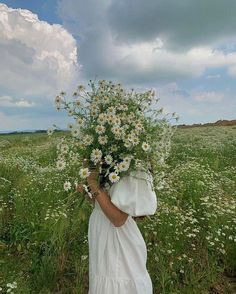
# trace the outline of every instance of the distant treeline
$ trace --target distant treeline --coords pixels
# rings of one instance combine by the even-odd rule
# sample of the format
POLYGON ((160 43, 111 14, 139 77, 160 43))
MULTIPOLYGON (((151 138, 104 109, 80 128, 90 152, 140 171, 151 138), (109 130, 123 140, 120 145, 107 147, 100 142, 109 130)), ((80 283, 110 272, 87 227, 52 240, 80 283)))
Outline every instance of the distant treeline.
MULTIPOLYGON (((38 133, 47 133, 47 130, 33 130, 31 131, 15 131, 4 133, 0 133, 0 135, 4 135, 17 134, 30 134, 35 133, 33 134, 38 133)), ((68 130, 59 130, 55 129, 54 132, 65 132, 68 130)))
POLYGON ((234 120, 219 120, 215 122, 211 123, 205 123, 203 124, 199 123, 195 124, 197 123, 191 125, 181 124, 182 125, 177 125, 178 128, 186 128, 199 127, 216 126, 232 126, 236 125, 236 119, 234 120))

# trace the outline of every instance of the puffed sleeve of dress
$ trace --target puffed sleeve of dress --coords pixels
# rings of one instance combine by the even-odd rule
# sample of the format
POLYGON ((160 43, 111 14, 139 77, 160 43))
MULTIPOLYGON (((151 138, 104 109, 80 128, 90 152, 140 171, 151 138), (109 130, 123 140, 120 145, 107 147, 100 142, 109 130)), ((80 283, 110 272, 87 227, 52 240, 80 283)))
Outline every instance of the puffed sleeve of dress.
POLYGON ((155 192, 153 188, 153 180, 152 175, 146 172, 147 171, 138 170, 136 171, 131 171, 130 174, 125 176, 111 186, 110 192, 111 202, 117 207, 124 212, 132 216, 153 215, 157 208, 157 197, 155 192))

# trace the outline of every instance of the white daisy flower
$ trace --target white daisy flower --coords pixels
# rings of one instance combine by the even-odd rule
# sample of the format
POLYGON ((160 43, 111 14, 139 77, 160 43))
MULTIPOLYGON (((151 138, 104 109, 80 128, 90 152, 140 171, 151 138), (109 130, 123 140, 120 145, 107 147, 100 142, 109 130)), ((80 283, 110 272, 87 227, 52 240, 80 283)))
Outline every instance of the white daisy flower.
POLYGON ((129 164, 133 157, 132 155, 128 156, 127 156, 123 158, 123 161, 129 164))
POLYGON ((120 125, 121 123, 121 119, 119 117, 115 116, 114 115, 113 120, 114 125, 120 125))
POLYGON ((111 106, 107 108, 107 113, 110 114, 115 114, 115 107, 111 106))
POLYGON ((64 184, 64 190, 67 191, 71 189, 71 183, 68 181, 67 180, 64 184))
POLYGON ((96 116, 98 112, 98 110, 94 110, 96 109, 92 110, 91 111, 91 116, 96 117, 96 116))
POLYGON ((102 100, 103 103, 106 104, 110 101, 110 98, 108 96, 104 96, 102 100))
POLYGON ((79 85, 78 88, 79 91, 81 91, 85 90, 85 86, 83 85, 79 85))
POLYGON ((99 103, 100 99, 99 96, 95 96, 94 98, 93 96, 93 100, 95 103, 99 103))
POLYGON ((80 134, 80 129, 78 128, 73 128, 71 131, 72 136, 74 137, 78 137, 80 134))
POLYGON ((74 114, 74 109, 73 108, 69 108, 68 111, 68 115, 71 116, 74 114))
POLYGON ((121 134, 121 129, 118 125, 114 125, 111 129, 111 131, 114 133, 112 134, 119 135, 121 134))
POLYGON ((106 144, 108 141, 108 136, 106 135, 104 136, 99 136, 98 139, 99 143, 102 145, 106 144))
POLYGON ((106 155, 105 158, 105 162, 109 165, 112 163, 113 159, 111 155, 106 155))
POLYGON ((95 129, 96 133, 101 134, 103 134, 105 131, 105 127, 102 125, 98 125, 95 129))
POLYGON ((144 151, 148 151, 150 149, 150 145, 148 143, 144 142, 142 144, 142 148, 144 151))
POLYGON ((80 177, 84 179, 88 177, 90 174, 90 172, 88 168, 83 168, 81 169, 80 169, 79 173, 80 177))
POLYGON ((50 128, 47 130, 47 134, 50 136, 53 134, 54 130, 53 128, 50 128))
POLYGON ((94 138, 90 135, 89 136, 88 134, 84 136, 83 140, 83 144, 87 146, 91 144, 93 142, 94 138))
POLYGON ((114 121, 115 114, 110 113, 112 114, 107 114, 107 121, 109 124, 113 124, 113 119, 114 121))
POLYGON ((130 148, 132 146, 131 142, 125 140, 124 142, 124 146, 127 148, 130 148))
POLYGON ((111 152, 116 152, 118 149, 119 148, 115 145, 112 145, 110 148, 111 152))
POLYGON ((81 102, 78 98, 78 101, 77 99, 75 103, 76 107, 80 107, 81 106, 81 102))
POLYGON ((79 125, 83 125, 85 121, 84 120, 84 119, 80 117, 79 116, 76 120, 79 125))
POLYGON ((61 110, 61 108, 60 104, 56 104, 56 110, 59 111, 61 110))
POLYGON ((135 124, 135 128, 139 131, 143 130, 143 126, 141 122, 139 122, 135 124))
POLYGON ((66 154, 69 150, 69 146, 65 144, 61 144, 61 147, 60 148, 62 153, 66 154))
POLYGON ((68 129, 71 130, 73 129, 74 125, 72 123, 68 123, 67 126, 68 129))
POLYGON ((100 113, 98 117, 97 121, 100 125, 104 125, 106 122, 106 114, 102 113, 100 113))
POLYGON ((60 96, 56 96, 55 98, 55 102, 56 104, 60 104, 61 102, 61 97, 60 96))
POLYGON ((139 142, 139 138, 136 136, 132 136, 132 137, 131 141, 133 145, 137 145, 139 142))
POLYGON ((56 166, 57 164, 57 169, 59 170, 63 170, 64 169, 66 165, 65 161, 59 160, 58 159, 56 166))
POLYGON ((122 161, 122 162, 119 163, 119 171, 127 171, 129 167, 129 163, 127 162, 122 161))
POLYGON ((113 172, 109 174, 109 180, 113 183, 117 182, 120 178, 117 173, 113 172))
POLYGON ((91 110, 96 110, 97 111, 98 110, 98 106, 95 100, 95 103, 91 104, 90 106, 91 110))
POLYGON ((93 149, 93 150, 90 157, 93 162, 96 163, 100 161, 102 157, 102 151, 97 148, 95 149, 93 149))

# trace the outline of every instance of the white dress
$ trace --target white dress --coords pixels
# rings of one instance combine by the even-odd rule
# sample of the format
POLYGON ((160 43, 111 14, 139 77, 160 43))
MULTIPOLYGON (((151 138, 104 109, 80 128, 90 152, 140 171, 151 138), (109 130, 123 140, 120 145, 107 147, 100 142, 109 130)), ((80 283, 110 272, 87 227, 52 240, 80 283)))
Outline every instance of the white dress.
POLYGON ((89 219, 88 235, 89 249, 89 290, 88 294, 153 294, 152 282, 146 267, 147 255, 147 250, 145 242, 141 233, 135 221, 131 216, 153 215, 157 207, 157 200, 155 192, 152 189, 152 175, 139 170, 133 171, 127 176, 121 178, 119 182, 113 184, 109 191, 109 195, 113 204, 123 211, 129 214, 125 223, 121 227, 117 227, 107 218, 96 199, 94 208, 89 219))

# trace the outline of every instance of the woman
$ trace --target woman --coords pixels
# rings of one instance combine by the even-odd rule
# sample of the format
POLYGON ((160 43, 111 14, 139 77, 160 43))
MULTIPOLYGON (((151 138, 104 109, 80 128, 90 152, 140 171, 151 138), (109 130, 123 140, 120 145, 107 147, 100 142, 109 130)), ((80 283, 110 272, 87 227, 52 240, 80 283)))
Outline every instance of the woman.
POLYGON ((157 206, 156 194, 152 189, 152 176, 142 171, 133 171, 129 175, 122 178, 118 182, 113 184, 109 190, 100 187, 98 183, 98 170, 92 170, 87 180, 89 186, 92 194, 95 205, 89 220, 88 236, 89 246, 89 294, 152 294, 153 290, 151 278, 146 268, 147 254, 146 244, 138 227, 132 216, 141 216, 155 213, 157 206))

